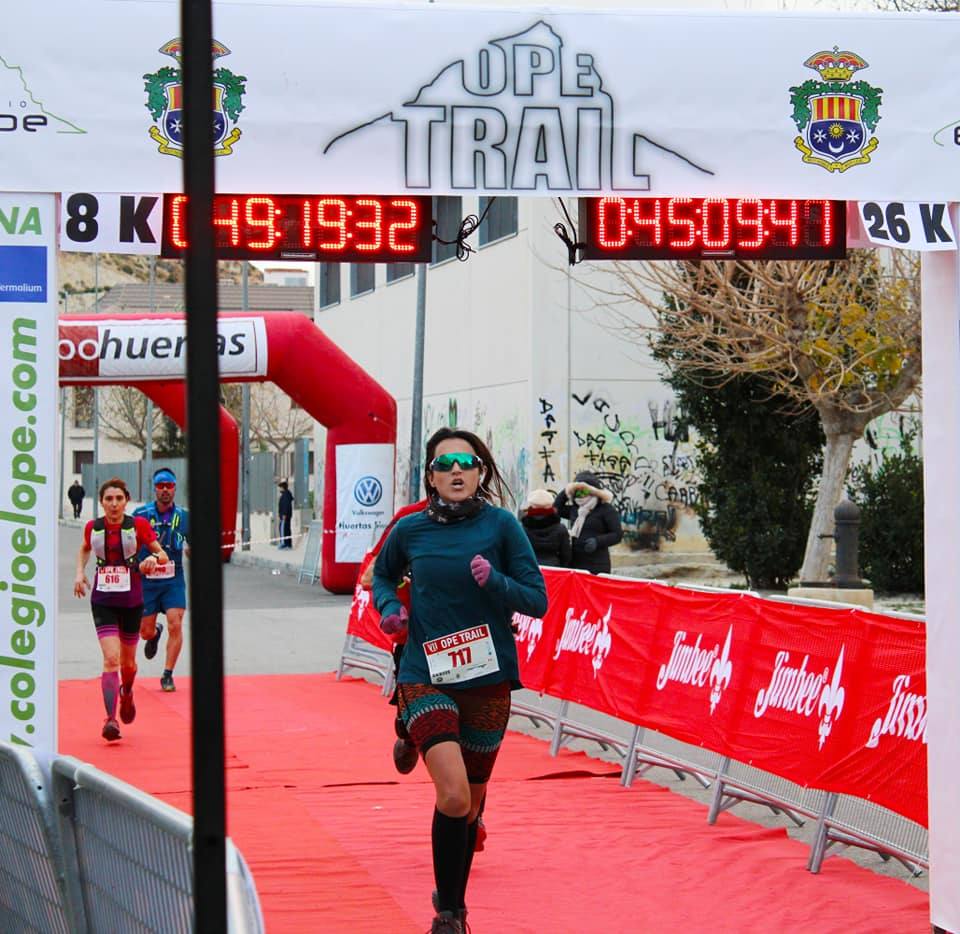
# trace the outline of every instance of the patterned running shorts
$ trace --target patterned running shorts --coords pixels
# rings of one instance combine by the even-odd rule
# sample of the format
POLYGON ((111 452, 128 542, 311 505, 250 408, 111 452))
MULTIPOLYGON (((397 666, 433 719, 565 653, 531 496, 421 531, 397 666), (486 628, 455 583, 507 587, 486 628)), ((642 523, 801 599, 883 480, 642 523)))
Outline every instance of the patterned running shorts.
POLYGON ((484 784, 489 780, 507 725, 510 713, 510 682, 469 689, 453 690, 427 684, 399 684, 398 689, 399 711, 409 734, 423 757, 434 744, 451 740, 460 744, 468 779, 471 784, 484 784))

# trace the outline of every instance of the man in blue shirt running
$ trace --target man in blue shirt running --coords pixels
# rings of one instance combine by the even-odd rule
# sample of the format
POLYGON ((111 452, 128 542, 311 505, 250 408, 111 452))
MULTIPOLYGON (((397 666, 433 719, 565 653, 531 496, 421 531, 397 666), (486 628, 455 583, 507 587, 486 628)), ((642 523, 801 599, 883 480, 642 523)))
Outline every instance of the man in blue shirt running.
POLYGON ((175 504, 176 480, 174 472, 168 468, 159 468, 154 474, 155 501, 137 509, 133 515, 143 517, 150 523, 169 558, 165 568, 143 578, 144 603, 140 631, 141 638, 145 640, 144 655, 148 660, 155 657, 164 626, 156 621, 159 611, 165 614, 168 630, 165 667, 161 679, 161 689, 169 693, 176 690, 173 678, 173 671, 183 643, 182 625, 186 604, 186 591, 183 564, 184 554, 189 555, 189 512, 175 504))

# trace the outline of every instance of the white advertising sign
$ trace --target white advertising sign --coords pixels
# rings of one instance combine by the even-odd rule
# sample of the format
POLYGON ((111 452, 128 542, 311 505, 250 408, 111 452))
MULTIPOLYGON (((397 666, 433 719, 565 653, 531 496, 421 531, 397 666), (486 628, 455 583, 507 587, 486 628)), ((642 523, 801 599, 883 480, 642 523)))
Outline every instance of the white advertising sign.
POLYGON ((389 444, 350 444, 336 446, 336 484, 337 498, 335 556, 337 562, 360 562, 368 550, 374 545, 393 515, 394 446, 389 444))
MULTIPOLYGON (((547 196, 628 192, 670 196, 789 197, 923 201, 960 199, 960 120, 954 63, 960 38, 960 17, 882 12, 757 14, 728 11, 558 10, 406 4, 265 3, 214 2, 214 120, 218 186, 221 191, 293 193, 517 193, 547 196)), ((182 183, 182 48, 177 4, 144 0, 38 0, 7 5, 0 47, 0 127, 4 140, 4 185, 14 191, 179 191, 182 183)))
POLYGON ((59 248, 64 251, 83 252, 106 252, 148 255, 159 255, 161 248, 162 216, 162 193, 115 193, 66 192, 61 199, 59 248))
MULTIPOLYGON (((58 353, 61 380, 70 381, 115 383, 129 381, 181 379, 186 374, 186 326, 183 318, 108 318, 101 315, 95 317, 60 319, 58 353)), ((264 321, 258 317, 221 317, 217 321, 220 375, 222 379, 263 376, 267 373, 267 341, 264 321)))
MULTIPOLYGON (((859 203, 858 210, 862 236, 868 243, 862 244, 921 251, 957 250, 956 239, 946 203, 884 202, 867 201, 859 203)), ((848 241, 848 245, 853 246, 858 244, 848 241)))
POLYGON ((0 406, 3 416, 0 438, 0 740, 49 752, 57 748, 56 616, 57 574, 57 478, 56 473, 57 379, 55 350, 57 309, 57 282, 55 236, 56 216, 54 195, 0 194, 0 406))

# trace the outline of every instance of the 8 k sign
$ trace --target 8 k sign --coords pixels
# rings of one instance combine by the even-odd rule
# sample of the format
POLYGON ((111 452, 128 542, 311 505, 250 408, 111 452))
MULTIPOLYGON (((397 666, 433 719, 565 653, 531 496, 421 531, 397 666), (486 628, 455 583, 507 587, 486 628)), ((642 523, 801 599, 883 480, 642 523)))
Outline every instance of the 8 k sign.
POLYGON ((336 482, 337 496, 335 558, 337 562, 353 563, 360 562, 385 528, 393 514, 393 488, 394 446, 387 444, 352 444, 336 446, 336 482))
POLYGON ((51 751, 56 750, 56 495, 57 479, 56 446, 57 327, 54 195, 0 194, 0 447, 0 741, 51 751))

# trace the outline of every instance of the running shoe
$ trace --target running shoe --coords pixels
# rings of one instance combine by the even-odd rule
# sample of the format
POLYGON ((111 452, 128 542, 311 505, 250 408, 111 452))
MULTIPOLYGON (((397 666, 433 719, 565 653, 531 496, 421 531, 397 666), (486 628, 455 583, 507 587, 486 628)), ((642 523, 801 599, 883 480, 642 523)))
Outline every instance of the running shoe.
POLYGON ((448 911, 437 912, 437 914, 433 920, 429 934, 464 934, 464 927, 454 912, 448 911))
POLYGON ((161 689, 165 692, 174 692, 176 689, 172 674, 164 673, 160 680, 161 689))
MULTIPOLYGON (((464 907, 453 912, 455 918, 461 922, 465 934, 469 934, 469 926, 467 922, 468 909, 464 907)), ((433 908, 435 912, 440 913, 439 902, 439 896, 438 891, 434 889, 431 896, 433 908)))
POLYGON ((120 728, 116 719, 110 718, 106 718, 102 731, 102 737, 109 741, 114 741, 121 738, 120 728))
POLYGON ((393 759, 395 767, 400 774, 407 774, 413 771, 417 764, 418 758, 417 748, 410 740, 404 739, 396 739, 393 749, 393 759))
POLYGON ((152 638, 145 640, 144 645, 144 655, 146 659, 151 660, 156 656, 160 638, 164 630, 163 624, 157 622, 155 634, 152 638))
POLYGON ((482 818, 478 817, 477 822, 477 832, 476 843, 473 851, 476 852, 484 850, 484 844, 487 836, 487 832, 482 818))
POLYGON ((132 723, 136 716, 136 708, 134 702, 132 688, 125 690, 121 687, 119 709, 120 720, 125 724, 132 723))

